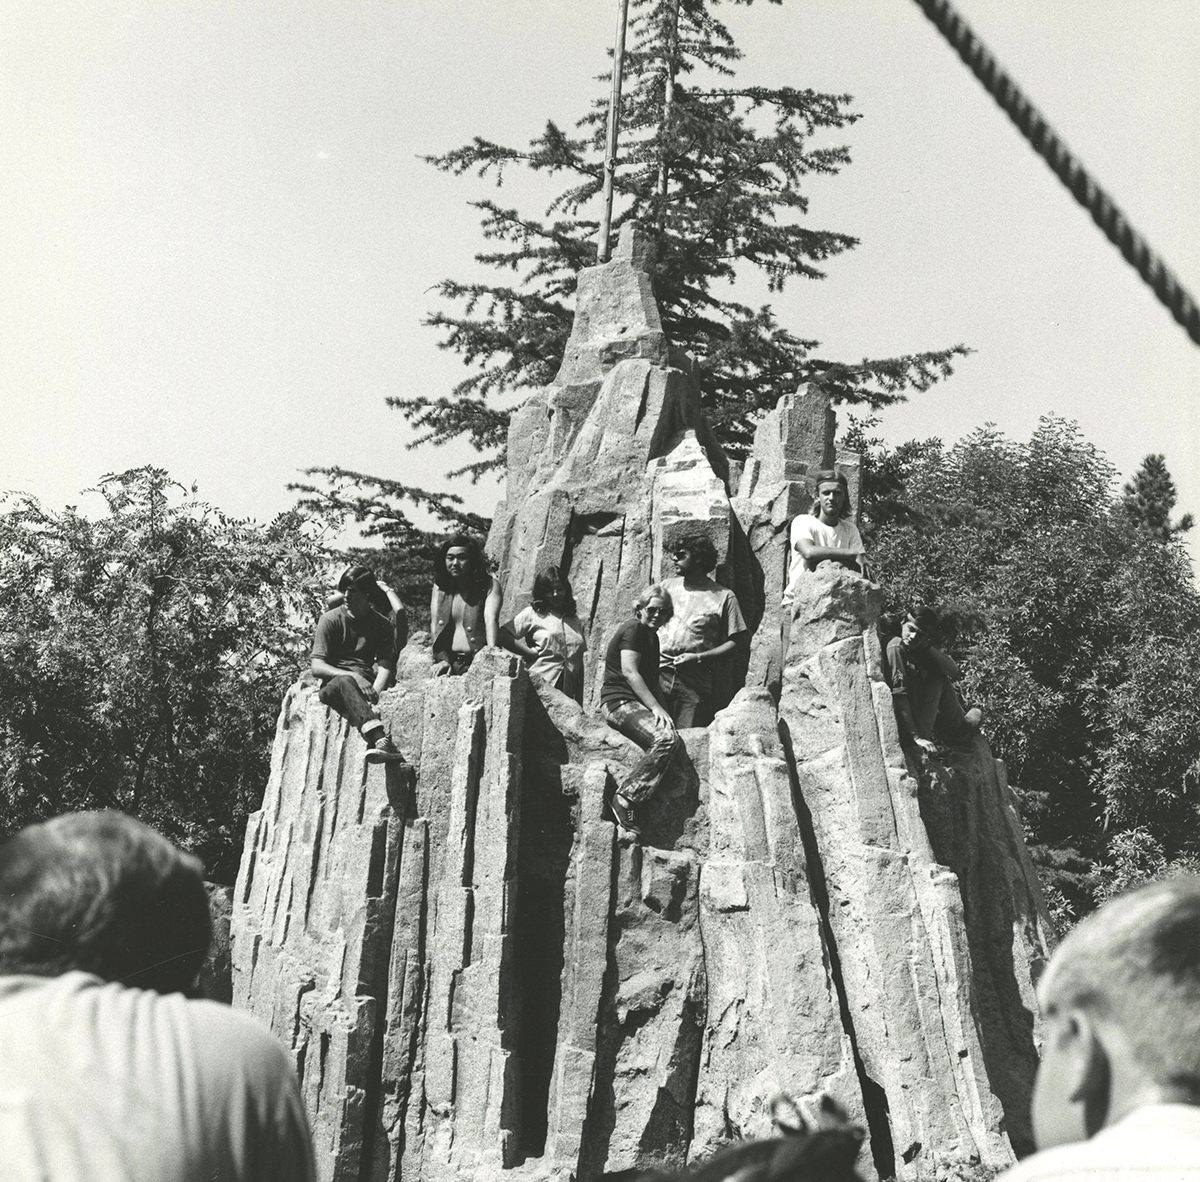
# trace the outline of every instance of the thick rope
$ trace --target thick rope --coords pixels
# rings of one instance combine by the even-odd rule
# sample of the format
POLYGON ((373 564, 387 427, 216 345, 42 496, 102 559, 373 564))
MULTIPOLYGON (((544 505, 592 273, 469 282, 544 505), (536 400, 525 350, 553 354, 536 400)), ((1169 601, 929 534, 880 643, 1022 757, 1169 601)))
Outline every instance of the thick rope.
POLYGON ((1042 156, 1080 204, 1088 209, 1094 221, 1145 281, 1195 343, 1200 344, 1200 308, 1159 257, 1129 223, 1124 214, 1066 146, 947 0, 914 0, 1035 149, 1042 156))

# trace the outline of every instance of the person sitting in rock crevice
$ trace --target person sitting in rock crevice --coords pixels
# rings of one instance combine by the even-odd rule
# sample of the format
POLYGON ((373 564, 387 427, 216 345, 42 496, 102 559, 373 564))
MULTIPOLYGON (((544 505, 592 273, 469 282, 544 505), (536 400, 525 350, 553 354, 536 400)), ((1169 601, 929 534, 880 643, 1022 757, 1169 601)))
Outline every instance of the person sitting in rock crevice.
POLYGON ((786 606, 791 604, 802 579, 822 562, 833 561, 862 574, 865 548, 860 534, 852 518, 852 510, 846 478, 839 472, 827 469, 814 473, 811 479, 816 494, 810 513, 798 515, 792 522, 789 541, 790 562, 787 585, 781 602, 786 606))
POLYGON ((747 639, 747 629, 735 594, 710 577, 719 556, 708 535, 698 531, 683 535, 670 550, 678 574, 660 584, 669 593, 674 613, 659 629, 661 696, 677 728, 709 725, 716 710, 726 703, 732 657, 736 648, 747 639))
POLYGON ((352 566, 339 579, 339 590, 345 595, 345 603, 324 613, 316 626, 310 660, 310 672, 321 681, 320 700, 359 729, 368 747, 367 759, 371 761, 403 762, 404 758, 388 736, 374 703, 393 678, 396 664, 394 625, 370 607, 370 598, 380 592, 372 571, 364 566, 352 566))
POLYGON ((527 661, 529 674, 581 703, 584 683, 584 654, 587 647, 570 584, 557 567, 551 567, 535 576, 530 604, 519 613, 502 633, 509 647, 527 661))
POLYGON ((953 683, 959 676, 958 665, 935 645, 940 637, 940 622, 935 611, 927 606, 918 606, 907 613, 901 625, 901 634, 889 641, 886 651, 888 674, 901 744, 908 749, 916 748, 926 753, 936 753, 935 729, 952 742, 965 741, 979 731, 982 715, 978 707, 965 711, 953 683))
POLYGON ((660 584, 649 587, 635 601, 633 618, 618 627, 608 644, 600 700, 601 714, 610 727, 634 741, 644 752, 618 786, 609 806, 618 827, 638 839, 641 835, 635 812, 661 784, 679 740, 671 715, 663 703, 658 677, 660 655, 657 630, 672 614, 672 599, 660 584))
POLYGON ((434 584, 431 597, 431 627, 433 667, 434 675, 460 675, 468 669, 476 653, 486 646, 499 644, 499 616, 503 594, 500 582, 489 573, 480 542, 469 535, 457 534, 447 539, 439 548, 434 558, 434 584))

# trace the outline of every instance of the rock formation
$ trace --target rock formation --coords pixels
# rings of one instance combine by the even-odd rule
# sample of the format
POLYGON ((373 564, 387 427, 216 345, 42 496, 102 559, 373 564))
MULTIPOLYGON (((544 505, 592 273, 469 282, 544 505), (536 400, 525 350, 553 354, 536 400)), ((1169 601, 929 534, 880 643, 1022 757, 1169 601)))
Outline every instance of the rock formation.
POLYGON ((951 1178, 1005 1165, 1030 1148, 1027 1109, 1038 1045, 1032 985, 1047 951, 1047 925, 1006 782, 981 737, 933 782, 905 765, 879 658, 879 590, 852 572, 822 566, 797 599, 786 655, 778 651, 789 520, 807 506, 805 475, 835 460, 832 411, 819 388, 803 388, 759 423, 754 452, 741 468, 727 464, 701 417, 692 363, 666 343, 651 292, 643 244, 628 226, 612 262, 581 274, 576 325, 556 382, 531 396, 512 421, 507 489, 488 543, 508 588, 507 616, 526 603, 535 571, 552 563, 568 570, 588 635, 592 669, 678 529, 708 530, 754 634, 744 686, 708 728, 683 731, 685 750, 646 813, 642 842, 622 837, 604 815, 607 792, 638 751, 591 713, 595 678, 582 707, 530 679, 511 655, 486 649, 463 677, 432 679, 421 646, 412 645, 380 709, 417 772, 364 764, 362 740, 300 684, 284 700, 265 800, 249 826, 232 915, 234 1002, 261 1016, 296 1056, 324 1180, 593 1179, 704 1155, 733 1138, 767 1132, 774 1096, 829 1091, 871 1131, 863 1172, 914 1180, 951 1178))

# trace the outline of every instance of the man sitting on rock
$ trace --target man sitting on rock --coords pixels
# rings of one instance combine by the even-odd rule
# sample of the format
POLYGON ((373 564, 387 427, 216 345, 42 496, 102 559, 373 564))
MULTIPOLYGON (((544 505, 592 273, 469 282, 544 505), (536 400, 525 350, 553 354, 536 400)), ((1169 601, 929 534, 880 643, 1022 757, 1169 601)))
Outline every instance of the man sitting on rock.
POLYGON ((1046 1182, 1091 1179, 1161 1182, 1200 1178, 1200 881, 1189 875, 1144 886, 1112 900, 1072 929, 1053 955, 1037 989, 1043 1020, 1042 1054, 1032 1100, 1034 1138, 1040 1151, 1004 1173, 997 1182, 1046 1182))
POLYGON ((822 562, 833 561, 861 573, 865 551, 861 536, 851 517, 851 506, 846 478, 835 470, 820 470, 812 478, 816 494, 810 513, 799 515, 793 520, 790 531, 790 562, 787 586, 781 602, 786 606, 791 604, 801 580, 822 562))
POLYGON ((324 613, 317 624, 311 652, 310 671, 322 682, 319 699, 359 729, 368 746, 367 759, 373 762, 405 762, 401 754, 393 744, 374 705, 394 674, 396 637, 392 623, 371 608, 370 599, 379 592, 373 572, 365 566, 351 566, 341 577, 338 588, 345 596, 345 603, 324 613))
POLYGON ((315 1176, 309 1131, 291 1059, 273 1035, 250 1016, 221 1003, 185 998, 207 953, 211 928, 200 863, 139 822, 118 812, 83 812, 28 827, 0 845, 0 1178, 51 1182, 312 1182, 315 1176))
POLYGON ((673 616, 659 628, 660 658, 659 682, 664 701, 677 728, 707 725, 723 702, 733 650, 746 638, 747 630, 736 596, 709 576, 717 562, 717 552, 709 536, 699 531, 682 536, 670 550, 678 575, 663 582, 673 605, 673 616))
POLYGON ((908 612, 901 625, 901 634, 888 642, 886 654, 894 707, 902 746, 932 753, 938 749, 932 737, 936 726, 952 741, 965 740, 978 731, 982 715, 978 707, 965 711, 952 682, 960 675, 956 663, 934 645, 941 633, 937 614, 929 607, 919 606, 908 612))

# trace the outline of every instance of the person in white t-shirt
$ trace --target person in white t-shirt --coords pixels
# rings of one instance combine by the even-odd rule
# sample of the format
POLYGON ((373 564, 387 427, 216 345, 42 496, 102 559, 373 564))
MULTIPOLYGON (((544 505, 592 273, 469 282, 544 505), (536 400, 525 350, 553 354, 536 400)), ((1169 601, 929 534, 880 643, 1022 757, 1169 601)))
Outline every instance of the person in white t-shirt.
POLYGON ((1032 1099, 1033 1135, 1039 1151, 1002 1174, 996 1182, 1178 1182, 1200 1179, 1200 878, 1181 876, 1138 888, 1111 900, 1076 926, 1057 948, 1037 988, 1043 1021, 1042 1055, 1032 1099))
POLYGON ((832 470, 821 470, 813 475, 816 496, 810 513, 798 515, 792 522, 789 543, 790 561, 787 584, 782 601, 785 606, 791 603, 802 578, 822 562, 834 561, 861 573, 865 551, 861 536, 851 517, 851 507, 847 483, 844 475, 832 470))
POLYGON ((314 1182, 315 1172, 308 1124, 290 1054, 259 1021, 224 1004, 185 997, 204 959, 212 930, 199 863, 146 826, 118 812, 83 812, 28 827, 0 845, 0 1180, 40 1182, 314 1182))

